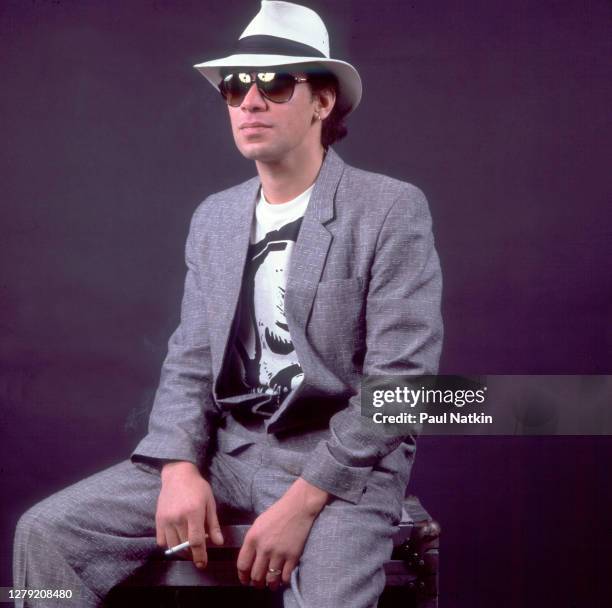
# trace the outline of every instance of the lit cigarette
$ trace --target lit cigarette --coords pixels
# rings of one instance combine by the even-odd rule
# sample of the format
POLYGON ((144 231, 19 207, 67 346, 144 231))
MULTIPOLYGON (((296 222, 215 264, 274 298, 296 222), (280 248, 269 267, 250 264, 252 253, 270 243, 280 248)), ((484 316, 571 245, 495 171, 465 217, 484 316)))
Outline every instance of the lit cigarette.
MULTIPOLYGON (((186 541, 164 551, 165 556, 172 555, 180 551, 189 547, 190 545, 190 541, 186 541)), ((208 538, 208 534, 204 534, 205 538, 208 538)))

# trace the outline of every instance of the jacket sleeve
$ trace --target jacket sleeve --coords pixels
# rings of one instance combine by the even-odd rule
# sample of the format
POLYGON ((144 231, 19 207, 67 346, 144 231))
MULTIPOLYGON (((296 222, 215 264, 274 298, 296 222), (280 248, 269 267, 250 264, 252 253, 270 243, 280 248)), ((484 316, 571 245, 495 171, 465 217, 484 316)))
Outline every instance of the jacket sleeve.
MULTIPOLYGON (((434 245, 431 219, 426 198, 420 189, 405 183, 401 193, 388 211, 378 235, 375 254, 371 265, 366 305, 366 350, 362 375, 421 375, 437 373, 443 335, 441 308, 442 281, 439 261, 434 245)), ((361 396, 359 392, 351 398, 347 407, 330 418, 331 438, 318 444, 302 472, 304 479, 338 497, 354 503, 359 501, 373 467, 405 441, 414 453, 416 437, 412 434, 401 436, 386 433, 382 425, 375 425, 361 414, 361 396)))
POLYGON ((135 449, 131 457, 133 462, 159 469, 164 461, 174 460, 188 461, 202 467, 211 428, 211 419, 214 413, 214 403, 212 397, 212 378, 211 359, 208 330, 206 321, 204 296, 199 269, 201 262, 201 238, 198 238, 198 209, 192 219, 185 249, 185 258, 187 269, 182 302, 180 323, 169 339, 167 355, 163 363, 159 384, 150 417, 148 433, 135 449))

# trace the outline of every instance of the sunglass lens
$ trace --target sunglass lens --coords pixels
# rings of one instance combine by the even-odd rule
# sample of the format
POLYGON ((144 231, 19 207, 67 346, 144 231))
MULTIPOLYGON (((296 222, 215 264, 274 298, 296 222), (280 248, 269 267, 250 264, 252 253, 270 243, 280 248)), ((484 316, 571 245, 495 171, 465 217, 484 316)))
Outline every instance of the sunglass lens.
POLYGON ((293 95, 295 84, 295 80, 292 75, 279 73, 260 73, 257 75, 258 87, 263 94, 271 101, 277 103, 283 103, 289 101, 293 95))
POLYGON ((219 87, 222 95, 230 106, 238 107, 244 99, 251 85, 250 78, 245 74, 229 74, 223 78, 219 87))

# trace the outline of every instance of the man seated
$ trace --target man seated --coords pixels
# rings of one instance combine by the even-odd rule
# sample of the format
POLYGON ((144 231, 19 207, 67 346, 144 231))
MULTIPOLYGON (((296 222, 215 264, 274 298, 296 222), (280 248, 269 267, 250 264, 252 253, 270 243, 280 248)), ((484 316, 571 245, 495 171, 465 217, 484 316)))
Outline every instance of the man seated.
POLYGON ((329 57, 328 33, 320 17, 310 9, 287 2, 264 1, 231 55, 195 66, 226 99, 235 144, 243 156, 254 161, 258 176, 207 198, 194 212, 186 245, 186 275, 180 323, 170 339, 147 435, 129 459, 51 496, 23 514, 16 531, 14 571, 16 588, 70 589, 78 607, 99 606, 110 589, 147 561, 158 546, 173 547, 188 541, 187 551, 197 568, 207 567, 207 544, 223 545, 221 525, 237 517, 250 517, 253 522, 237 558, 237 575, 242 583, 282 590, 285 607, 374 607, 384 587, 384 562, 389 559, 415 449, 415 437, 378 433, 360 412, 360 382, 363 375, 435 374, 443 340, 440 312, 441 278, 426 198, 417 187, 388 177, 347 166, 330 146, 347 133, 343 119, 359 105, 362 81, 352 65, 329 57))

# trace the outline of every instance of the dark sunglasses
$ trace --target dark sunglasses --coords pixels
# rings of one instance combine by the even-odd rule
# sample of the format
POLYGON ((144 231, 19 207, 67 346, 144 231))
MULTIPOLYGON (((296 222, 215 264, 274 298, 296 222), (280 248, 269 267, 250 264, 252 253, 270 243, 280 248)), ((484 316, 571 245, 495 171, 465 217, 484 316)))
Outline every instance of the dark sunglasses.
POLYGON ((308 78, 295 76, 288 73, 262 72, 239 72, 226 75, 222 80, 219 86, 220 91, 227 104, 233 107, 240 106, 251 87, 255 83, 260 94, 265 98, 275 103, 284 103, 289 101, 293 95, 296 83, 308 82, 308 78))

